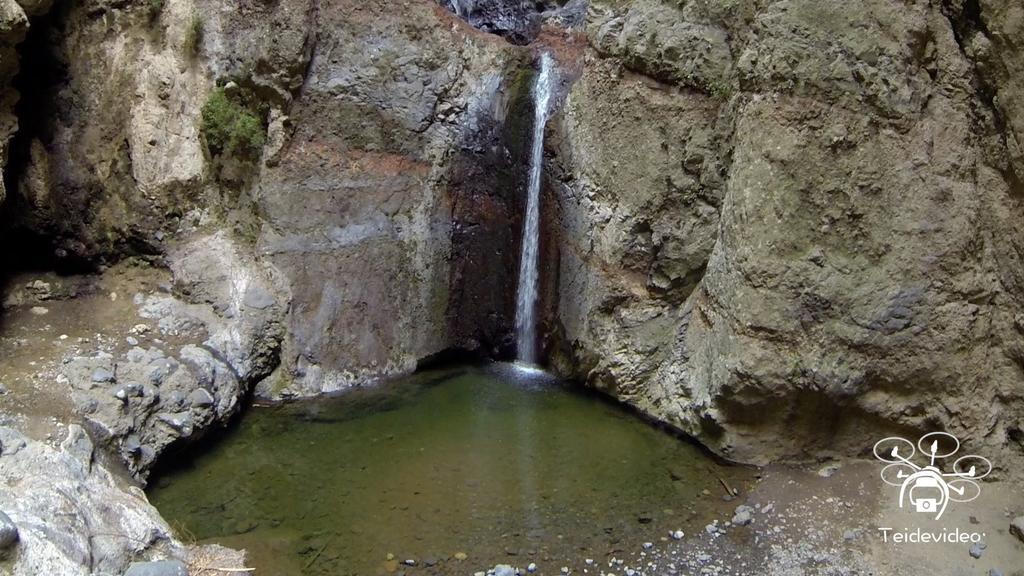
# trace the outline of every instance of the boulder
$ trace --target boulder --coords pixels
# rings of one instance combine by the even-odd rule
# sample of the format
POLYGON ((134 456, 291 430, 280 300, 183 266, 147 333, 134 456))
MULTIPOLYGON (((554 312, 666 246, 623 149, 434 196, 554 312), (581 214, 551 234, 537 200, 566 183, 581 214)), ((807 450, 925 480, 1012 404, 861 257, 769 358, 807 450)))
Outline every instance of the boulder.
POLYGON ((5 556, 14 548, 18 541, 19 537, 18 528, 6 513, 0 510, 0 557, 5 556))

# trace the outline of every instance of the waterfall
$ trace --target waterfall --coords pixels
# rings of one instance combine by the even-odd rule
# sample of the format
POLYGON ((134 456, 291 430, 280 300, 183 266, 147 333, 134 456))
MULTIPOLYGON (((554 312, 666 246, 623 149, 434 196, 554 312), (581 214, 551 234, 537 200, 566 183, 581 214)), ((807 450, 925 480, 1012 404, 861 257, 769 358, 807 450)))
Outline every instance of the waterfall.
POLYGON ((538 293, 539 211, 541 179, 543 164, 543 138, 552 86, 551 74, 552 60, 548 53, 542 53, 540 61, 540 70, 533 90, 534 106, 534 123, 531 146, 526 211, 523 233, 517 299, 516 320, 517 360, 532 364, 536 362, 536 305, 538 293))

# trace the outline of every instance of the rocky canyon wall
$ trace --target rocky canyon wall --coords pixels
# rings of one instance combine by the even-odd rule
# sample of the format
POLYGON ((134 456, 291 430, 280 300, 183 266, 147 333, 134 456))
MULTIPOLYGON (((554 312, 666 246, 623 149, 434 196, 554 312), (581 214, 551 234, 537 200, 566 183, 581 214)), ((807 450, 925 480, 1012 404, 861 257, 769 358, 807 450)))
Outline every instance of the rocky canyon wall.
POLYGON ((1020 155, 1024 10, 1017 2, 780 1, 680 2, 640 0, 633 2, 592 2, 586 28, 589 45, 584 72, 550 131, 549 195, 561 218, 558 300, 551 332, 551 356, 557 368, 692 434, 726 457, 748 462, 870 452, 873 442, 890 432, 948 430, 1013 474, 1024 460, 1024 351, 1020 155))
POLYGON ((522 175, 515 157, 524 130, 515 119, 529 99, 531 51, 475 29, 433 2, 387 3, 286 1, 277 3, 171 0, 125 4, 101 2, 59 3, 30 22, 20 10, 5 22, 6 64, 17 62, 15 44, 27 35, 19 58, 32 72, 17 76, 13 63, 4 78, 27 94, 15 110, 16 91, 5 89, 5 140, 15 132, 14 112, 24 127, 12 141, 12 162, 4 171, 10 189, 3 225, 7 239, 26 240, 58 267, 101 265, 140 254, 174 270, 176 294, 193 303, 209 305, 230 325, 246 309, 261 317, 274 309, 284 330, 258 333, 244 327, 241 347, 278 349, 280 369, 270 379, 263 368, 252 375, 263 395, 313 394, 413 370, 419 360, 450 348, 478 349, 491 356, 508 346, 513 295, 496 288, 512 284, 522 175), (249 146, 211 139, 210 123, 223 120, 209 104, 219 97, 229 119, 250 114, 257 124, 249 146), (247 255, 239 265, 219 265, 225 244, 247 255))

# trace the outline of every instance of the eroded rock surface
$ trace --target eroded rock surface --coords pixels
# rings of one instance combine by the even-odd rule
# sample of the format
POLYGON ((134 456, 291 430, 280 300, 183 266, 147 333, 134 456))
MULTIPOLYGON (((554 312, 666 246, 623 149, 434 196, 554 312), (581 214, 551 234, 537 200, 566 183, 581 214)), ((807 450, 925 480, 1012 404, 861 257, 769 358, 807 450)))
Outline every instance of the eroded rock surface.
POLYGON ((1018 66, 1022 53, 1011 32, 1019 27, 1014 2, 981 2, 981 13, 924 2, 859 1, 837 4, 797 1, 719 5, 642 0, 626 4, 594 2, 586 29, 591 46, 582 78, 574 87, 550 139, 557 161, 549 166, 553 195, 561 217, 559 304, 549 325, 555 335, 553 356, 560 369, 682 428, 729 458, 758 463, 837 452, 862 453, 888 432, 944 429, 960 436, 970 448, 994 457, 1010 475, 1024 457, 1021 416, 1024 399, 1020 241, 1021 190, 1015 162, 1018 66))
POLYGON ((185 555, 185 548, 170 536, 170 529, 138 488, 127 487, 94 461, 93 444, 80 427, 72 426, 58 449, 27 438, 10 428, 0 428, 0 508, 7 513, 18 528, 19 540, 4 562, 17 574, 60 574, 64 575, 119 574, 127 567, 129 559, 185 555))

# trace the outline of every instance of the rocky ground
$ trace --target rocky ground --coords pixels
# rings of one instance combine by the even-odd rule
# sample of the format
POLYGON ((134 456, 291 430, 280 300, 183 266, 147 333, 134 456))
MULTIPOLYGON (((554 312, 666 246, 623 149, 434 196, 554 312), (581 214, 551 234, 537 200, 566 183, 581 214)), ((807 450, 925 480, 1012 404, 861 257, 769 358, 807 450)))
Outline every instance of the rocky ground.
POLYGON ((44 273, 11 277, 3 293, 3 323, 0 402, 0 459, 4 481, 0 489, 0 507, 14 520, 20 538, 16 551, 0 563, 0 572, 69 574, 120 573, 130 560, 171 557, 190 563, 190 557, 214 559, 225 567, 240 567, 243 557, 215 548, 189 548, 178 541, 138 487, 161 450, 175 442, 195 440, 214 424, 224 424, 241 406, 250 381, 244 380, 246 361, 236 355, 232 365, 230 339, 217 340, 217 314, 207 307, 186 304, 172 296, 171 274, 140 262, 124 262, 96 276, 60 276, 44 273))
POLYGON ((879 466, 871 462, 832 463, 818 468, 771 466, 764 469, 750 493, 738 495, 733 501, 738 503, 734 515, 713 519, 699 534, 672 533, 594 558, 583 558, 569 566, 548 566, 538 562, 498 566, 475 574, 581 574, 605 576, 670 575, 743 575, 756 574, 790 576, 808 575, 895 575, 938 574, 991 576, 1024 574, 1024 539, 1011 533, 1010 522, 1024 511, 1024 505, 1012 497, 1021 487, 1005 483, 986 483, 981 498, 952 510, 939 521, 929 521, 896 506, 895 488, 882 484, 878 477, 879 466), (980 543, 945 544, 897 543, 883 540, 882 526, 894 532, 919 529, 926 531, 956 530, 980 533, 980 543))

